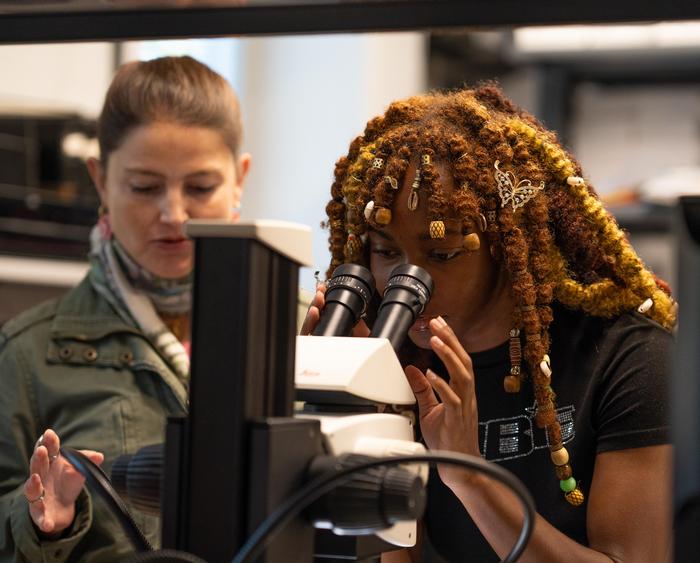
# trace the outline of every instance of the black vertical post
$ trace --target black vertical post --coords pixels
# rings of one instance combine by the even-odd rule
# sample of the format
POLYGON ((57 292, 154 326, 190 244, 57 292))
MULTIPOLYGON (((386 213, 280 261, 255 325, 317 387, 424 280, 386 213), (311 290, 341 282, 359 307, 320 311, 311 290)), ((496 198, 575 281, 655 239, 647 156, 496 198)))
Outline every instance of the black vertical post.
POLYGON ((248 463, 250 451, 249 425, 252 418, 291 415, 293 403, 293 376, 298 277, 298 265, 255 239, 196 237, 195 274, 193 293, 192 354, 189 418, 183 446, 182 492, 179 510, 183 531, 174 547, 188 551, 212 563, 229 561, 245 540, 248 529, 248 463))
POLYGON ((678 254, 678 276, 679 326, 676 343, 671 391, 672 407, 672 426, 674 449, 674 511, 675 515, 674 532, 674 561, 681 563, 696 561, 700 550, 700 463, 700 356, 698 344, 700 332, 700 218, 700 197, 681 197, 678 207, 674 224, 678 254))

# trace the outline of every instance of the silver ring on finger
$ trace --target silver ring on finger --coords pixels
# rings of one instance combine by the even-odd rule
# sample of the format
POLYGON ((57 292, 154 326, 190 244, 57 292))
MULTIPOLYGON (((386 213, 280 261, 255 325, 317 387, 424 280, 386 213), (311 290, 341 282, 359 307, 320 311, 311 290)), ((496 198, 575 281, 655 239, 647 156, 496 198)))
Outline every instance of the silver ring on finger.
POLYGON ((36 449, 41 446, 43 445, 44 434, 42 434, 38 439, 35 444, 35 448, 33 449, 36 449))
POLYGON ((43 501, 46 492, 44 488, 42 486, 42 491, 38 498, 32 499, 27 499, 30 504, 33 504, 40 501, 43 501))
POLYGON ((51 464, 59 458, 60 454, 61 453, 56 453, 58 454, 50 455, 49 456, 49 464, 51 464))

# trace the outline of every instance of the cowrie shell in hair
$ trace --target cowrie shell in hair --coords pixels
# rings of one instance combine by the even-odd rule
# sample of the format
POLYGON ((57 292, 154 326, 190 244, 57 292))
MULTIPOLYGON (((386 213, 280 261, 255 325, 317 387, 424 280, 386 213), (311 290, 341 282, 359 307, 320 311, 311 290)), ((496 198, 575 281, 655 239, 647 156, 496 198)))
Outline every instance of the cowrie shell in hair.
POLYGON ((571 186, 580 186, 585 184, 585 180, 583 178, 576 176, 569 176, 567 179, 567 184, 571 186))
POLYGON ((389 176, 385 176, 385 181, 390 184, 391 188, 394 190, 398 190, 398 183, 396 179, 396 178, 389 176))
POLYGON ((374 202, 375 201, 371 200, 366 205, 364 209, 364 215, 366 220, 369 221, 373 210, 374 208, 374 202))

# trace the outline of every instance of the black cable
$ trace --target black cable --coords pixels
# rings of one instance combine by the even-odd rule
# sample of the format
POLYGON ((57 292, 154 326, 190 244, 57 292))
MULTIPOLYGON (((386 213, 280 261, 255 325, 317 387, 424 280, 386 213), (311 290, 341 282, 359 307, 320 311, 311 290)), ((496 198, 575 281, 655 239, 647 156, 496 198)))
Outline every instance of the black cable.
POLYGON ((136 551, 152 551, 153 547, 133 519, 124 502, 114 490, 109 479, 102 469, 79 451, 69 447, 60 447, 60 454, 68 460, 86 479, 88 483, 109 506, 112 512, 119 521, 125 533, 133 545, 136 551))
POLYGON ((510 472, 494 464, 477 457, 449 452, 434 451, 423 454, 374 459, 355 466, 339 470, 335 473, 322 476, 310 482, 280 505, 252 534, 233 559, 231 563, 247 563, 255 561, 263 552, 267 544, 291 519, 316 500, 331 490, 353 473, 381 465, 396 465, 419 462, 442 463, 465 467, 485 474, 504 484, 515 493, 524 509, 524 519, 520 533, 513 547, 502 563, 513 563, 520 557, 528 542, 534 525, 535 513, 534 501, 525 486, 510 472))

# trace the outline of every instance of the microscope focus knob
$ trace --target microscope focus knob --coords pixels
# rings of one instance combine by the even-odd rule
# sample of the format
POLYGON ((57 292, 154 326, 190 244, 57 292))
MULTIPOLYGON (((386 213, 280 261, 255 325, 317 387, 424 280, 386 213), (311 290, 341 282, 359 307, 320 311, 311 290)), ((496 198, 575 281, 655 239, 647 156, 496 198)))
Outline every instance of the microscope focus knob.
MULTIPOLYGON (((413 472, 401 467, 388 467, 380 466, 360 471, 349 477, 348 481, 321 497, 306 510, 306 514, 316 528, 330 528, 337 534, 370 534, 390 527, 397 522, 417 519, 422 516, 426 503, 426 495, 423 480, 413 472)), ((359 454, 346 454, 336 458, 329 456, 319 456, 311 463, 310 474, 312 478, 365 462, 374 458, 359 454)))

